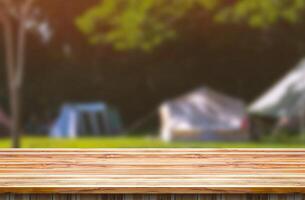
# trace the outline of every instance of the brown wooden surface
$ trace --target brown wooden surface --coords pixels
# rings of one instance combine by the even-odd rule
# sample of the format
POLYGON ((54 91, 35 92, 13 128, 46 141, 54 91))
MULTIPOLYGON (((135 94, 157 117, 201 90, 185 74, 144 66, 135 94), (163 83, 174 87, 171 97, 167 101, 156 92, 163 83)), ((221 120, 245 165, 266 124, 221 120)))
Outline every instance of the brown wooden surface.
POLYGON ((19 150, 4 149, 0 151, 0 193, 85 193, 108 194, 133 194, 137 193, 162 194, 184 194, 188 193, 197 194, 210 194, 233 193, 237 194, 252 193, 305 193, 305 150, 301 149, 197 149, 78 149, 35 149, 23 149, 19 150))
POLYGON ((101 194, 5 194, 1 195, 0 193, 0 200, 305 200, 305 195, 301 194, 279 194, 281 195, 275 194, 215 194, 211 195, 207 194, 166 194, 162 195, 146 194, 126 194, 128 195, 120 194, 107 194, 109 195, 101 194))

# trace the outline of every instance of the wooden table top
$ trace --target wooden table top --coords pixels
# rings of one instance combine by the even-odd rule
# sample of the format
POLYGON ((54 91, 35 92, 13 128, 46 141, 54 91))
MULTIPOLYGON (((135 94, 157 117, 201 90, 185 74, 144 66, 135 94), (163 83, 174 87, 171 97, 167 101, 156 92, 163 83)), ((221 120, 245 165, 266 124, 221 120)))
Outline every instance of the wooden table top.
POLYGON ((230 193, 295 193, 300 192, 305 194, 305 149, 18 149, 0 149, 0 193, 94 193, 98 194, 143 193, 174 193, 178 194, 185 193, 209 194, 230 193))

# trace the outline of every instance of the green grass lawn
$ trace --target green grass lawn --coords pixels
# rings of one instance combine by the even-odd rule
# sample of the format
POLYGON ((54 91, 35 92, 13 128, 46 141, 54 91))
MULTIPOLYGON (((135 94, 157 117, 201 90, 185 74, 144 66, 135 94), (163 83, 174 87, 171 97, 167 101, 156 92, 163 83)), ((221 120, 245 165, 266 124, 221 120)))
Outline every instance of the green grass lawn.
MULTIPOLYGON (((24 137, 22 140, 22 147, 25 148, 305 148, 305 142, 270 142, 237 142, 181 142, 165 143, 159 140, 146 137, 129 137, 117 137, 113 138, 107 137, 95 138, 91 138, 67 139, 53 139, 45 137, 24 137)), ((5 139, 1 138, 0 141, 0 148, 10 148, 10 139, 8 138, 5 139)))

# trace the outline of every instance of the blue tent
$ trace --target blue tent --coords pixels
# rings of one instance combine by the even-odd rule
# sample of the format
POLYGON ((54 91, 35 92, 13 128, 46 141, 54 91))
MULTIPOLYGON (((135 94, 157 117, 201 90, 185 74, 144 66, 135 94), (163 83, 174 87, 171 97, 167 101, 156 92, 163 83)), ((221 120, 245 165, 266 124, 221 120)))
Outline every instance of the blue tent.
POLYGON ((120 117, 117 111, 111 108, 107 104, 101 103, 89 103, 85 104, 66 104, 62 106, 60 113, 58 117, 53 125, 50 130, 50 137, 63 137, 74 138, 80 136, 87 136, 91 135, 95 136, 106 135, 112 135, 121 131, 122 127, 120 117))

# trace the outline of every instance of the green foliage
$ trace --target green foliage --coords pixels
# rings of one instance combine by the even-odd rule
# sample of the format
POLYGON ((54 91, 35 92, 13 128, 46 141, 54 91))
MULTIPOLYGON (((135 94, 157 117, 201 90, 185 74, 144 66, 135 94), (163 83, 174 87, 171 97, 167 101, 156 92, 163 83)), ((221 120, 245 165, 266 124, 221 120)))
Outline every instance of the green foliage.
POLYGON ((197 5, 206 7, 207 9, 211 9, 217 5, 218 0, 102 0, 99 4, 85 12, 84 14, 77 18, 76 23, 78 27, 89 39, 90 43, 95 44, 104 43, 114 45, 115 48, 120 50, 131 49, 139 49, 148 51, 159 45, 166 40, 174 38, 176 36, 176 32, 173 26, 175 22, 184 16, 193 6, 197 5))
POLYGON ((160 45, 165 41, 176 37, 177 34, 174 26, 176 22, 192 10, 195 6, 201 8, 206 11, 213 11, 216 21, 221 22, 242 22, 254 27, 263 28, 274 24, 280 21, 296 22, 300 17, 301 11, 303 11, 305 6, 305 0, 101 0, 98 4, 77 18, 76 24, 80 31, 87 36, 91 44, 99 44, 101 43, 113 45, 117 50, 138 49, 148 51, 160 45))
POLYGON ((291 23, 295 23, 300 19, 301 13, 304 9, 305 5, 305 0, 237 0, 235 3, 227 4, 220 9, 216 15, 216 20, 222 22, 243 22, 254 28, 264 28, 275 24, 280 21, 286 21, 291 23))

